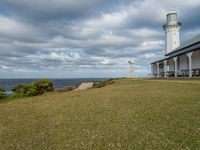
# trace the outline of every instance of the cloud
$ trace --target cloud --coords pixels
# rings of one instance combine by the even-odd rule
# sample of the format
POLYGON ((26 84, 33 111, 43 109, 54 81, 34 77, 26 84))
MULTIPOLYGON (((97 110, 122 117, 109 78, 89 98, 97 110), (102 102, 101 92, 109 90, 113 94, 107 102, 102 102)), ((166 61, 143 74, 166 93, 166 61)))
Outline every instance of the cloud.
POLYGON ((63 18, 70 20, 77 20, 75 19, 82 20, 83 18, 94 17, 101 15, 102 10, 104 12, 113 11, 111 10, 116 9, 115 6, 119 7, 119 6, 124 4, 122 3, 126 3, 130 0, 126 0, 123 2, 119 0, 86 0, 82 1, 76 0, 50 0, 52 1, 46 0, 28 0, 30 1, 22 0, 14 0, 16 1, 10 0, 2 0, 2 5, 8 9, 9 9, 10 13, 14 13, 16 12, 27 19, 31 16, 33 20, 34 19, 42 21, 47 20, 57 20, 63 18))
POLYGON ((172 8, 178 11, 179 19, 182 23, 181 38, 183 42, 199 33, 200 31, 198 15, 200 12, 199 8, 200 4, 199 0, 187 0, 183 2, 180 0, 159 1, 161 0, 122 0, 86 0, 82 1, 76 0, 50 0, 1 0, 0 5, 0 78, 13 77, 82 77, 128 76, 128 60, 134 59, 136 63, 135 67, 137 76, 147 76, 150 71, 149 63, 164 56, 164 34, 162 27, 166 20, 166 13, 172 8))
POLYGON ((21 22, 12 17, 8 17, 6 16, 0 15, 0 23, 1 21, 0 30, 1 38, 6 38, 16 40, 14 39, 25 41, 31 40, 32 42, 37 35, 40 39, 40 34, 36 35, 34 30, 36 30, 31 25, 24 23, 21 22), (33 36, 34 38, 32 38, 33 36), (28 35, 30 36, 27 36, 28 35))

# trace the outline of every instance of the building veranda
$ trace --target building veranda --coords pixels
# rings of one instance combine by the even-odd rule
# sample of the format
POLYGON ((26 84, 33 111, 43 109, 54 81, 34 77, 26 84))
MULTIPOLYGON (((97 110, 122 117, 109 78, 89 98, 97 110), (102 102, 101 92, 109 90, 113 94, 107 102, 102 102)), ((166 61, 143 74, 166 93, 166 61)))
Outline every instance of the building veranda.
POLYGON ((182 24, 177 22, 177 13, 174 11, 170 11, 167 15, 167 23, 162 27, 165 32, 166 39, 165 44, 166 45, 165 50, 166 50, 164 58, 151 63, 151 68, 152 76, 155 77, 191 77, 200 76, 200 34, 182 45, 180 45, 179 35, 179 31, 182 24))

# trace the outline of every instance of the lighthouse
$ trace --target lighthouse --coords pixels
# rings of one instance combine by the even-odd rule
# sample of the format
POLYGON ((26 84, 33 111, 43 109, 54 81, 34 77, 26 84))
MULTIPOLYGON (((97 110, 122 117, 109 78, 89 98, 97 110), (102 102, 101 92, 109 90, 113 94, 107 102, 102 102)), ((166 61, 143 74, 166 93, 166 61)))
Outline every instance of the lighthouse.
POLYGON ((165 32, 165 42, 166 46, 164 59, 163 57, 162 59, 152 62, 154 63, 151 63, 153 77, 193 77, 200 76, 200 34, 197 35, 188 41, 181 45, 180 46, 179 32, 181 27, 181 23, 179 23, 177 18, 177 14, 175 11, 171 10, 167 15, 167 21, 163 27, 163 29, 165 32))
POLYGON ((175 11, 171 10, 170 11, 167 15, 167 21, 165 25, 164 24, 163 29, 165 32, 165 54, 167 54, 174 50, 178 47, 180 46, 180 37, 179 32, 181 27, 181 23, 178 22, 177 17, 177 13, 175 11))

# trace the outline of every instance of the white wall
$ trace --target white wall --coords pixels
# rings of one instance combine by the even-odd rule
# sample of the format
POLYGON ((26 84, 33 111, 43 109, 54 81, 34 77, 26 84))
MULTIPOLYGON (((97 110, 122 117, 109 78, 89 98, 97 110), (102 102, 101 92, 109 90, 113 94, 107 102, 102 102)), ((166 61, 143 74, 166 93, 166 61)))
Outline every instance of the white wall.
POLYGON ((174 71, 174 63, 173 59, 169 59, 167 62, 167 64, 169 67, 169 71, 174 71))
POLYGON ((188 60, 187 55, 182 55, 180 56, 179 57, 179 70, 187 70, 188 68, 188 60))
POLYGON ((192 68, 200 68, 200 50, 193 52, 192 57, 192 68))
POLYGON ((172 51, 178 47, 180 46, 179 32, 180 28, 181 27, 177 26, 175 27, 168 27, 170 28, 166 31, 165 35, 166 33, 165 47, 166 45, 166 54, 172 51))
POLYGON ((153 73, 154 75, 157 74, 157 64, 153 64, 153 73))

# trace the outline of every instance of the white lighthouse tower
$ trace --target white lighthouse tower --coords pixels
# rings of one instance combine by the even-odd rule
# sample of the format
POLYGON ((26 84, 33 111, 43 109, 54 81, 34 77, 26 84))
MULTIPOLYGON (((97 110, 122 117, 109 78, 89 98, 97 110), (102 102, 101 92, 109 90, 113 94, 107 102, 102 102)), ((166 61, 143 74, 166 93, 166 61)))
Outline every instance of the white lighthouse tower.
POLYGON ((179 33, 181 26, 181 22, 180 24, 177 20, 177 13, 175 11, 171 10, 170 11, 167 15, 167 22, 163 27, 164 32, 165 30, 165 54, 166 54, 172 51, 178 47, 180 46, 180 42, 179 33))

